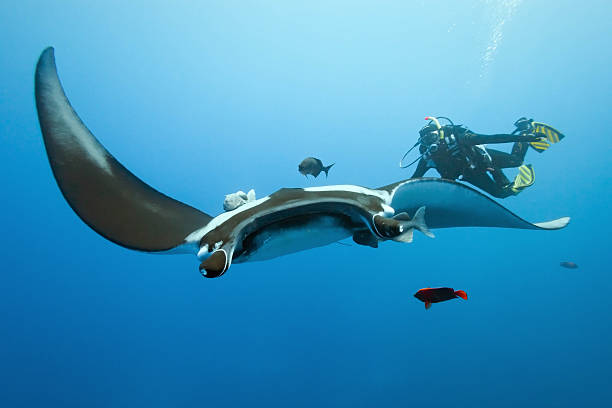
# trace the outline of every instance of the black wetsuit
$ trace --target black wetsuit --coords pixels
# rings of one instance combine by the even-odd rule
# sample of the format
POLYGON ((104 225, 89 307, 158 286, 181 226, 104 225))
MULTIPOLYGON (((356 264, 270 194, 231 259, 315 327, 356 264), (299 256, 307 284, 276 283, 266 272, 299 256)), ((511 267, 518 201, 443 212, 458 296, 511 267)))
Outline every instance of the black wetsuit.
POLYGON ((504 174, 501 169, 521 166, 530 142, 537 140, 534 135, 514 134, 499 134, 489 135, 477 134, 462 126, 449 125, 443 127, 444 139, 436 141, 437 149, 431 149, 431 145, 421 144, 420 149, 422 156, 412 177, 422 177, 431 168, 435 168, 442 178, 454 180, 460 178, 476 186, 496 197, 503 198, 515 194, 511 187, 511 183, 504 174), (484 149, 477 146, 485 144, 507 143, 515 142, 511 153, 507 153, 497 150, 488 148, 484 149))

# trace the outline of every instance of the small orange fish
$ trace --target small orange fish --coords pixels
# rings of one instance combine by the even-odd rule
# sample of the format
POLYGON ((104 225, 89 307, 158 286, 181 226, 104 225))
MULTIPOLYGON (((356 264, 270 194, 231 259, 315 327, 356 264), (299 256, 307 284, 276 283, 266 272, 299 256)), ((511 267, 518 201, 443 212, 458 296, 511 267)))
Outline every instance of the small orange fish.
POLYGON ((467 295, 465 291, 461 290, 455 291, 454 289, 446 287, 441 287, 439 288, 424 288, 417 291, 414 296, 418 299, 425 303, 425 308, 429 309, 432 303, 436 303, 449 300, 459 297, 467 301, 467 295))

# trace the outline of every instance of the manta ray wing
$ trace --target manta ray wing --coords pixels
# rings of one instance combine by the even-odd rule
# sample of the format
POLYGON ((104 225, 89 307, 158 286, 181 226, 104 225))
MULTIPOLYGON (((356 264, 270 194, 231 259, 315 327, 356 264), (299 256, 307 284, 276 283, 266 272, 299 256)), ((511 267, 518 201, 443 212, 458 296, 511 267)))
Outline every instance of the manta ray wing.
POLYGON ((180 245, 189 233, 207 224, 213 218, 192 207, 160 193, 135 176, 113 157, 91 133, 78 117, 65 95, 56 70, 53 48, 49 47, 41 53, 36 69, 35 80, 35 98, 41 129, 51 168, 60 189, 68 203, 84 222, 97 232, 111 241, 128 248, 145 251, 165 251, 180 245))
POLYGON ((62 193, 69 204, 84 222, 104 237, 127 248, 151 252, 182 251, 202 254, 202 269, 212 276, 218 276, 227 270, 237 249, 236 262, 267 259, 289 253, 328 244, 352 235, 357 243, 376 247, 378 242, 369 223, 377 217, 388 217, 393 214, 408 213, 400 221, 416 222, 418 213, 426 210, 421 228, 490 227, 529 229, 562 229, 569 221, 568 217, 542 223, 531 224, 476 190, 457 182, 434 178, 423 178, 401 181, 376 190, 350 185, 302 189, 284 189, 215 218, 157 191, 136 177, 112 156, 82 123, 66 97, 58 77, 52 48, 47 48, 41 55, 36 68, 35 97, 41 129, 51 168, 62 193))
POLYGON ((412 215, 420 206, 426 206, 426 219, 428 228, 472 227, 491 227, 525 229, 544 229, 548 230, 564 228, 569 222, 570 218, 566 217, 551 221, 538 223, 531 223, 521 218, 503 206, 476 190, 461 183, 449 180, 434 178, 417 178, 399 182, 380 188, 388 192, 392 196, 389 205, 395 209, 396 213, 405 212, 412 215))

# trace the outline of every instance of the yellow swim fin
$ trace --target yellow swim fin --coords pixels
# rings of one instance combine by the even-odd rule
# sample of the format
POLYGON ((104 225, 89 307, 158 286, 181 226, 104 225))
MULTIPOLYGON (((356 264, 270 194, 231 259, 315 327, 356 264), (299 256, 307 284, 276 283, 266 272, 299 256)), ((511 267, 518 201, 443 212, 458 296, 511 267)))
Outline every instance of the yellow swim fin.
POLYGON ((531 164, 527 164, 519 167, 519 172, 515 178, 511 188, 515 195, 518 194, 526 188, 534 184, 535 180, 535 173, 531 164))
POLYGON ((530 142, 531 147, 537 151, 541 153, 549 148, 551 144, 557 143, 562 140, 565 136, 560 132, 552 127, 546 124, 539 122, 533 122, 533 133, 541 138, 540 140, 534 142, 530 142))

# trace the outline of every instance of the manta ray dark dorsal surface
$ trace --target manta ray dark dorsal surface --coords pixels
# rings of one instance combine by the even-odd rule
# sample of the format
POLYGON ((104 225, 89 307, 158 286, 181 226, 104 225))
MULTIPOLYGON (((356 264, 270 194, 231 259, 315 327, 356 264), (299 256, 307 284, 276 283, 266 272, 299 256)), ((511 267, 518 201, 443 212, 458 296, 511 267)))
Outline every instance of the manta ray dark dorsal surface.
POLYGON ((49 47, 42 52, 36 68, 35 81, 35 97, 40 125, 51 168, 60 189, 68 203, 83 221, 102 236, 124 247, 144 251, 162 251, 171 249, 183 243, 184 238, 194 230, 207 224, 213 218, 192 207, 158 192, 131 173, 106 150, 81 121, 67 99, 57 74, 53 48, 49 47))

